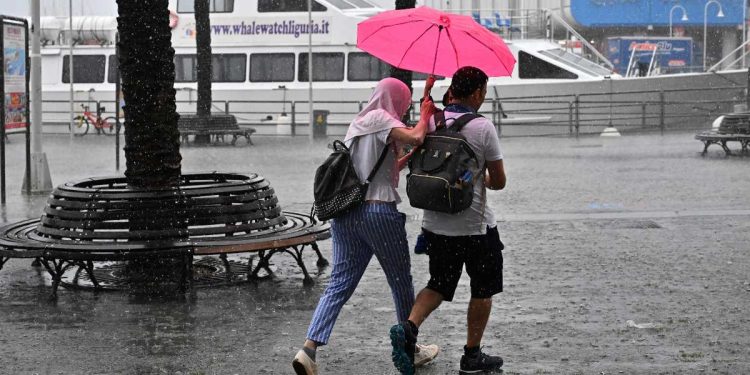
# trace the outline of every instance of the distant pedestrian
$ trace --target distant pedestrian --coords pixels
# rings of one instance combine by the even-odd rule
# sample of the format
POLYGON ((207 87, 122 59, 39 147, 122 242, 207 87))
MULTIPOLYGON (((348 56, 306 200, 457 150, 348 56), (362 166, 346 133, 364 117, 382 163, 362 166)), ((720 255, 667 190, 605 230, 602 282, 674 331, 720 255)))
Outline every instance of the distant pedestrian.
MULTIPOLYGON (((498 136, 492 122, 481 116, 467 123, 460 132, 466 139, 477 158, 479 169, 471 171, 475 178, 472 204, 469 208, 454 214, 424 210, 423 229, 426 251, 429 257, 430 279, 426 288, 420 291, 408 319, 392 327, 390 332, 393 349, 392 357, 396 368, 403 374, 414 374, 413 361, 419 327, 430 314, 444 301, 452 301, 464 264, 470 277, 471 295, 467 317, 467 339, 460 365, 460 374, 500 371, 503 362, 502 358, 483 353, 480 346, 483 335, 492 308, 492 296, 502 291, 503 245, 500 240, 493 212, 486 202, 486 189, 499 190, 505 187, 506 179, 498 136)), ((450 101, 445 109, 446 126, 450 127, 453 121, 466 113, 476 113, 484 101, 488 78, 485 73, 475 67, 463 67, 454 74, 449 92, 450 101)), ((435 130, 435 120, 430 122, 430 132, 435 130)))
MULTIPOLYGON (((385 158, 369 186, 365 203, 332 220, 331 227, 333 246, 333 264, 329 283, 320 300, 312 318, 303 347, 296 355, 292 364, 296 373, 300 375, 317 375, 316 348, 327 344, 338 315, 344 305, 354 292, 373 255, 377 258, 386 276, 396 308, 396 321, 406 321, 414 303, 414 293, 410 268, 410 257, 405 228, 405 215, 397 210, 396 206, 401 200, 396 190, 398 183, 400 166, 397 159, 397 152, 404 144, 419 145, 423 141, 434 106, 431 100, 426 100, 421 104, 419 124, 412 128, 406 127, 400 120, 407 112, 411 104, 411 92, 403 82, 388 77, 379 82, 367 105, 350 124, 344 142, 351 151, 354 166, 359 178, 365 180, 381 154, 385 152, 385 158)), ((437 356, 438 348, 433 345, 418 348, 419 361, 425 363, 437 356)))

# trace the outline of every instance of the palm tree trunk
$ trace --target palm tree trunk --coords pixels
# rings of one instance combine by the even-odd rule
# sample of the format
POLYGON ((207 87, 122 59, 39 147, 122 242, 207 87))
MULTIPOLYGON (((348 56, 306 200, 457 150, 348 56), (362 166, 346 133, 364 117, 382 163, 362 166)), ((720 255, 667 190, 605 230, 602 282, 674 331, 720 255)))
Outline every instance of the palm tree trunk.
MULTIPOLYGON (((212 61, 209 9, 210 0, 194 0, 194 11, 196 26, 197 73, 197 110, 198 120, 207 125, 210 124, 212 97, 211 85, 212 61)), ((210 143, 210 134, 198 134, 193 141, 197 144, 206 144, 210 143)))
POLYGON ((194 0, 194 6, 196 26, 197 71, 198 96, 197 101, 197 114, 202 117, 210 117, 211 113, 211 103, 212 97, 211 86, 212 58, 209 11, 209 0, 194 0))
MULTIPOLYGON (((122 79, 122 89, 125 101, 125 136, 126 178, 129 188, 139 190, 154 190, 180 186, 181 164, 180 146, 174 84, 174 50, 171 46, 171 30, 169 26, 168 0, 117 0, 118 7, 119 57, 119 67, 122 79)), ((146 291, 163 282, 177 279, 176 274, 185 267, 179 259, 165 258, 146 259, 142 258, 128 262, 130 280, 134 288, 144 286, 146 291)), ((185 222, 178 217, 155 217, 145 212, 134 212, 128 219, 130 230, 159 230, 185 227, 185 222)))
POLYGON ((126 105, 125 128, 125 146, 126 168, 125 175, 129 186, 136 188, 160 188, 178 185, 181 173, 181 158, 179 147, 178 115, 176 109, 174 82, 174 50, 171 46, 171 30, 169 26, 168 0, 117 0, 118 8, 118 29, 120 40, 118 46, 120 51, 119 64, 122 80, 122 89, 126 105))

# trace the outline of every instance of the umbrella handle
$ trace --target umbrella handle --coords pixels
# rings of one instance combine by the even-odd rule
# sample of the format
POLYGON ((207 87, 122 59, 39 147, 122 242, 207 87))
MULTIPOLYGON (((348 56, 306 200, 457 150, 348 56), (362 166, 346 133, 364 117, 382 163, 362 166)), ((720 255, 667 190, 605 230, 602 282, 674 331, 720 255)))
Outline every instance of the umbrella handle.
MULTIPOLYGON (((437 40, 436 47, 436 48, 434 56, 432 70, 430 75, 434 77, 436 62, 438 54, 440 41, 442 32, 444 26, 440 25, 438 26, 439 32, 437 40)), ((424 96, 425 98, 429 96, 429 94, 425 88, 424 96)))

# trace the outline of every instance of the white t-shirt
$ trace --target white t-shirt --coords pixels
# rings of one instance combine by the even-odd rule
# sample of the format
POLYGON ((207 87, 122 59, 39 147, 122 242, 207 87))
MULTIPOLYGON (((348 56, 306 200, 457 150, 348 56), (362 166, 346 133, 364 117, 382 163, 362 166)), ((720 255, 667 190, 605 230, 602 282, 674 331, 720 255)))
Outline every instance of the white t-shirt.
MULTIPOLYGON (((355 137, 344 143, 350 148, 354 167, 358 176, 363 182, 367 178, 375 165, 388 140, 391 129, 386 129, 378 132, 361 136, 355 137)), ((395 142, 391 142, 384 160, 370 184, 366 196, 365 200, 375 200, 400 203, 401 201, 400 197, 396 190, 399 180, 399 175, 397 165, 395 142)))
MULTIPOLYGON (((473 201, 470 207, 458 213, 453 214, 424 210, 422 227, 429 231, 440 235, 453 236, 479 235, 486 234, 486 228, 496 226, 496 221, 493 210, 486 204, 486 193, 482 171, 486 161, 495 161, 503 159, 498 136, 494 126, 491 121, 483 117, 479 117, 466 124, 461 131, 470 146, 475 153, 478 161, 479 170, 472 170, 474 177, 474 192, 473 201)), ((465 113, 445 112, 446 126, 450 127, 454 120, 465 113)), ((433 133, 436 129, 433 116, 429 124, 428 133, 433 133)))

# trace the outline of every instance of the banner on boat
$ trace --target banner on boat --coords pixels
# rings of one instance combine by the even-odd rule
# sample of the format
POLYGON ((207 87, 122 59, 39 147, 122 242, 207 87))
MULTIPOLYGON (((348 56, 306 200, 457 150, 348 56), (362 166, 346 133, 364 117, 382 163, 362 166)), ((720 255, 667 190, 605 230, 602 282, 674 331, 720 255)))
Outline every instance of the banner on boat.
MULTIPOLYGON (((220 22, 211 24, 211 32, 212 44, 216 45, 229 44, 256 44, 260 43, 272 45, 285 44, 300 44, 307 43, 308 35, 312 34, 313 43, 325 43, 331 41, 331 25, 329 19, 314 18, 310 24, 306 18, 270 19, 259 18, 255 19, 241 18, 222 18, 220 22)), ((194 45, 195 31, 195 22, 191 20, 183 25, 178 25, 176 30, 177 34, 177 41, 194 45)))

